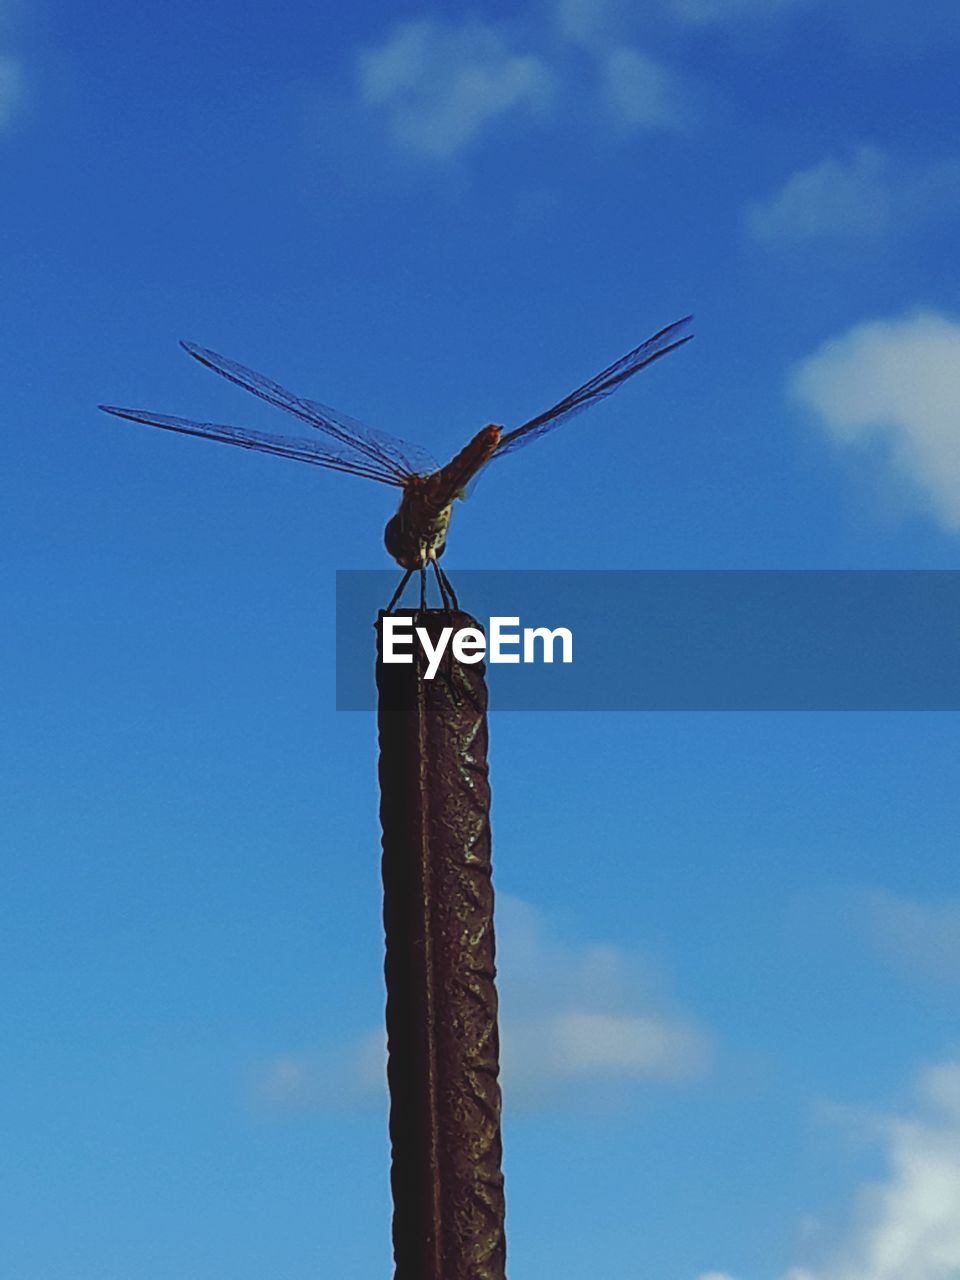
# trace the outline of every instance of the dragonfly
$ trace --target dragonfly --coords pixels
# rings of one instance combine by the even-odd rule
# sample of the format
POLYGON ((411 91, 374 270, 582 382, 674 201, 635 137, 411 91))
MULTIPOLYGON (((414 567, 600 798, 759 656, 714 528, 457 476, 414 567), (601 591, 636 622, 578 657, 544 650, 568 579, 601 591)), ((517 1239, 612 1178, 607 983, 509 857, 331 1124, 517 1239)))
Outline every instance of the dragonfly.
POLYGON ((270 379, 195 343, 184 341, 179 344, 191 357, 223 378, 321 433, 321 438, 311 439, 109 405, 97 406, 117 418, 290 459, 374 481, 403 491, 398 509, 385 526, 384 542, 387 551, 405 572, 385 612, 392 613, 414 571, 420 574, 420 608, 425 611, 427 567, 433 565, 444 608, 460 609, 453 587, 438 561, 445 551, 454 502, 463 498, 472 480, 490 463, 515 452, 606 397, 641 370, 692 340, 689 315, 663 328, 542 413, 509 431, 494 423, 483 427, 445 466, 440 466, 424 451, 386 432, 376 431, 324 404, 294 394, 270 379))

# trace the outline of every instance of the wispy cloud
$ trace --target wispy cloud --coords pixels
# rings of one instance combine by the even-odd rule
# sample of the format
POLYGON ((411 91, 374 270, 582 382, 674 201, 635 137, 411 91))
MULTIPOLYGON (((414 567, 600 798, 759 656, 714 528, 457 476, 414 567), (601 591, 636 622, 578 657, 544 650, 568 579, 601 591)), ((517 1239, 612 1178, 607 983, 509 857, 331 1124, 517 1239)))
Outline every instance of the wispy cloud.
POLYGON ((474 20, 459 24, 440 19, 426 19, 398 24, 382 45, 360 51, 357 62, 358 86, 364 105, 382 114, 395 143, 434 159, 448 159, 508 115, 537 117, 546 111, 554 91, 554 75, 540 56, 513 50, 504 29, 474 20))
POLYGON ((556 0, 556 13, 561 29, 569 38, 587 43, 603 37, 613 40, 630 31, 637 32, 658 15, 684 26, 696 27, 775 19, 792 10, 818 3, 818 0, 658 0, 642 9, 626 0, 556 0))
POLYGON ((601 1092, 610 1082, 687 1080, 701 1074, 710 1062, 710 1037, 692 1022, 663 1009, 656 995, 657 982, 646 974, 642 958, 607 944, 572 945, 555 939, 541 915, 522 900, 502 896, 498 901, 498 951, 502 985, 504 1079, 512 1104, 530 1106, 549 1102, 559 1087, 574 1082, 601 1092))
POLYGON ((275 1111, 340 1110, 361 1107, 381 1098, 385 1090, 385 1032, 372 1032, 345 1046, 322 1051, 290 1052, 278 1055, 266 1063, 256 1072, 255 1091, 260 1102, 275 1111))
POLYGON ((608 110, 628 129, 683 131, 692 121, 691 98, 687 87, 680 77, 665 66, 634 48, 620 44, 601 55, 603 94, 608 110))
POLYGON ((632 37, 637 24, 628 7, 615 0, 558 0, 555 11, 556 30, 562 40, 586 52, 604 113, 625 132, 652 131, 683 131, 694 121, 694 92, 686 79, 664 63, 637 47, 632 37))
POLYGON ((919 6, 907 0, 762 0, 660 0, 661 6, 679 22, 696 27, 739 25, 744 28, 781 22, 792 14, 810 11, 828 14, 832 23, 838 22, 859 42, 880 44, 892 39, 897 40, 902 54, 928 47, 932 42, 953 44, 960 33, 955 0, 925 0, 919 6))
POLYGON ((937 902, 921 902, 898 896, 883 890, 871 890, 865 896, 865 905, 870 933, 883 952, 895 960, 940 982, 960 983, 960 899, 956 898, 937 902))
POLYGON ((754 239, 772 245, 801 243, 818 240, 879 241, 960 206, 960 160, 954 158, 925 164, 896 159, 877 147, 861 146, 846 158, 828 157, 812 167, 795 172, 772 197, 749 208, 745 216, 746 229, 754 239))
POLYGON ((615 0, 557 0, 555 11, 555 20, 558 31, 562 38, 574 44, 586 47, 614 42, 624 25, 615 0))
POLYGON ((0 55, 0 128, 6 127, 12 117, 19 103, 22 87, 22 72, 19 62, 10 55, 0 55))
MULTIPOLYGON (((692 1022, 666 1010, 652 992, 656 986, 639 957, 605 944, 571 945, 554 938, 539 913, 523 902, 502 894, 497 900, 497 925, 503 1082, 510 1106, 533 1109, 549 1105, 569 1086, 576 1084, 578 1098, 596 1101, 621 1096, 608 1091, 633 1082, 683 1082, 706 1071, 711 1055, 711 1038, 692 1022)), ((280 1111, 340 1109, 382 1098, 385 1088, 385 1044, 383 1032, 375 1031, 336 1051, 282 1054, 267 1062, 257 1075, 257 1095, 263 1104, 280 1111)))
POLYGON ((521 48, 513 26, 470 20, 461 22, 429 17, 396 25, 381 44, 361 50, 356 57, 356 83, 361 108, 379 117, 392 141, 404 150, 435 161, 448 161, 500 127, 555 123, 571 116, 594 115, 604 126, 613 120, 621 133, 686 129, 693 117, 691 89, 680 75, 615 33, 626 26, 609 5, 578 0, 558 0, 552 30, 541 31, 537 40, 521 48))
POLYGON ((809 0, 667 0, 669 10, 678 20, 694 25, 705 25, 725 23, 746 19, 767 19, 775 17, 809 2, 809 0))
POLYGON ((960 323, 936 312, 921 309, 902 317, 867 322, 826 343, 795 369, 789 382, 793 395, 815 412, 830 439, 842 449, 861 449, 879 444, 888 462, 913 497, 950 531, 960 530, 960 323))
MULTIPOLYGON (((886 1175, 882 1181, 861 1186, 856 1198, 856 1206, 846 1235, 817 1266, 792 1268, 780 1280, 955 1280, 960 1274, 960 1062, 951 1061, 928 1068, 919 1075, 916 1086, 916 1103, 912 1114, 883 1116, 863 1122, 867 1137, 879 1143, 885 1154, 886 1175)), ((707 1273, 698 1280, 733 1280, 723 1273, 707 1273)))

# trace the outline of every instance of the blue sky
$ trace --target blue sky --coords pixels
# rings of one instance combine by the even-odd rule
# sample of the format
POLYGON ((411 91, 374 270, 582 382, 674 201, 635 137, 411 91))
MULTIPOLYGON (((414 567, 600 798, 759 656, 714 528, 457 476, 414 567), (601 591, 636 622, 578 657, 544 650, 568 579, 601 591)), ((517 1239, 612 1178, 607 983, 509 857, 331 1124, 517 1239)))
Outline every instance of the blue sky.
MULTIPOLYGON (((129 5, 0 0, 0 366, 4 383, 0 776, 3 974, 3 1273, 19 1280, 237 1280, 390 1274, 386 1110, 381 1071, 382 963, 373 719, 333 712, 333 572, 385 565, 380 536, 394 496, 376 485, 110 421, 94 410, 103 401, 275 429, 286 425, 184 357, 175 343, 189 337, 444 455, 488 421, 519 424, 670 320, 695 311, 697 339, 592 412, 491 471, 455 517, 448 568, 955 568, 960 547, 960 285, 960 176, 955 77, 960 20, 953 0, 652 0, 648 5, 556 0, 516 7, 129 5)), ((946 715, 563 715, 494 715, 491 748, 502 999, 510 1275, 535 1280, 946 1280, 960 1274, 960 918, 956 717, 946 715)))

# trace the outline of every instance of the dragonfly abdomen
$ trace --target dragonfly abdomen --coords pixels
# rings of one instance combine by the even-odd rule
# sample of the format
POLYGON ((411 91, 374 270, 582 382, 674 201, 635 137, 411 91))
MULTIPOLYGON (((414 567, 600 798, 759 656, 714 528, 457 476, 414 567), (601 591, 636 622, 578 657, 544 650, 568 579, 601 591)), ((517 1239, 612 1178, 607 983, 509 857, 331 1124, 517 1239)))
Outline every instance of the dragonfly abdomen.
POLYGON ((466 486, 496 452, 502 433, 502 427, 489 425, 475 435, 471 440, 453 459, 430 478, 430 482, 436 482, 438 493, 447 504, 462 496, 466 486))

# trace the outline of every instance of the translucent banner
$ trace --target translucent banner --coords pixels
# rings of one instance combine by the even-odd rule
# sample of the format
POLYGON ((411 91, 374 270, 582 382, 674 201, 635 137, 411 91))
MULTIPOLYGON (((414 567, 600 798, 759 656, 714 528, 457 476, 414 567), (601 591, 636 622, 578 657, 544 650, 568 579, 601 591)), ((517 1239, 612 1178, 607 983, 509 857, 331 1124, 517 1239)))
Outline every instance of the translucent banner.
MULTIPOLYGON (((670 571, 460 571, 452 575, 462 609, 480 625, 468 630, 462 617, 448 635, 421 645, 415 612, 420 593, 415 574, 403 601, 404 615, 389 622, 391 660, 421 662, 425 678, 443 678, 451 662, 486 663, 491 710, 825 711, 960 710, 960 571, 670 571)), ((337 574, 337 707, 342 710, 371 710, 375 704, 376 624, 398 581, 391 571, 342 571, 337 574)), ((439 610, 440 600, 431 574, 429 604, 439 610)))

